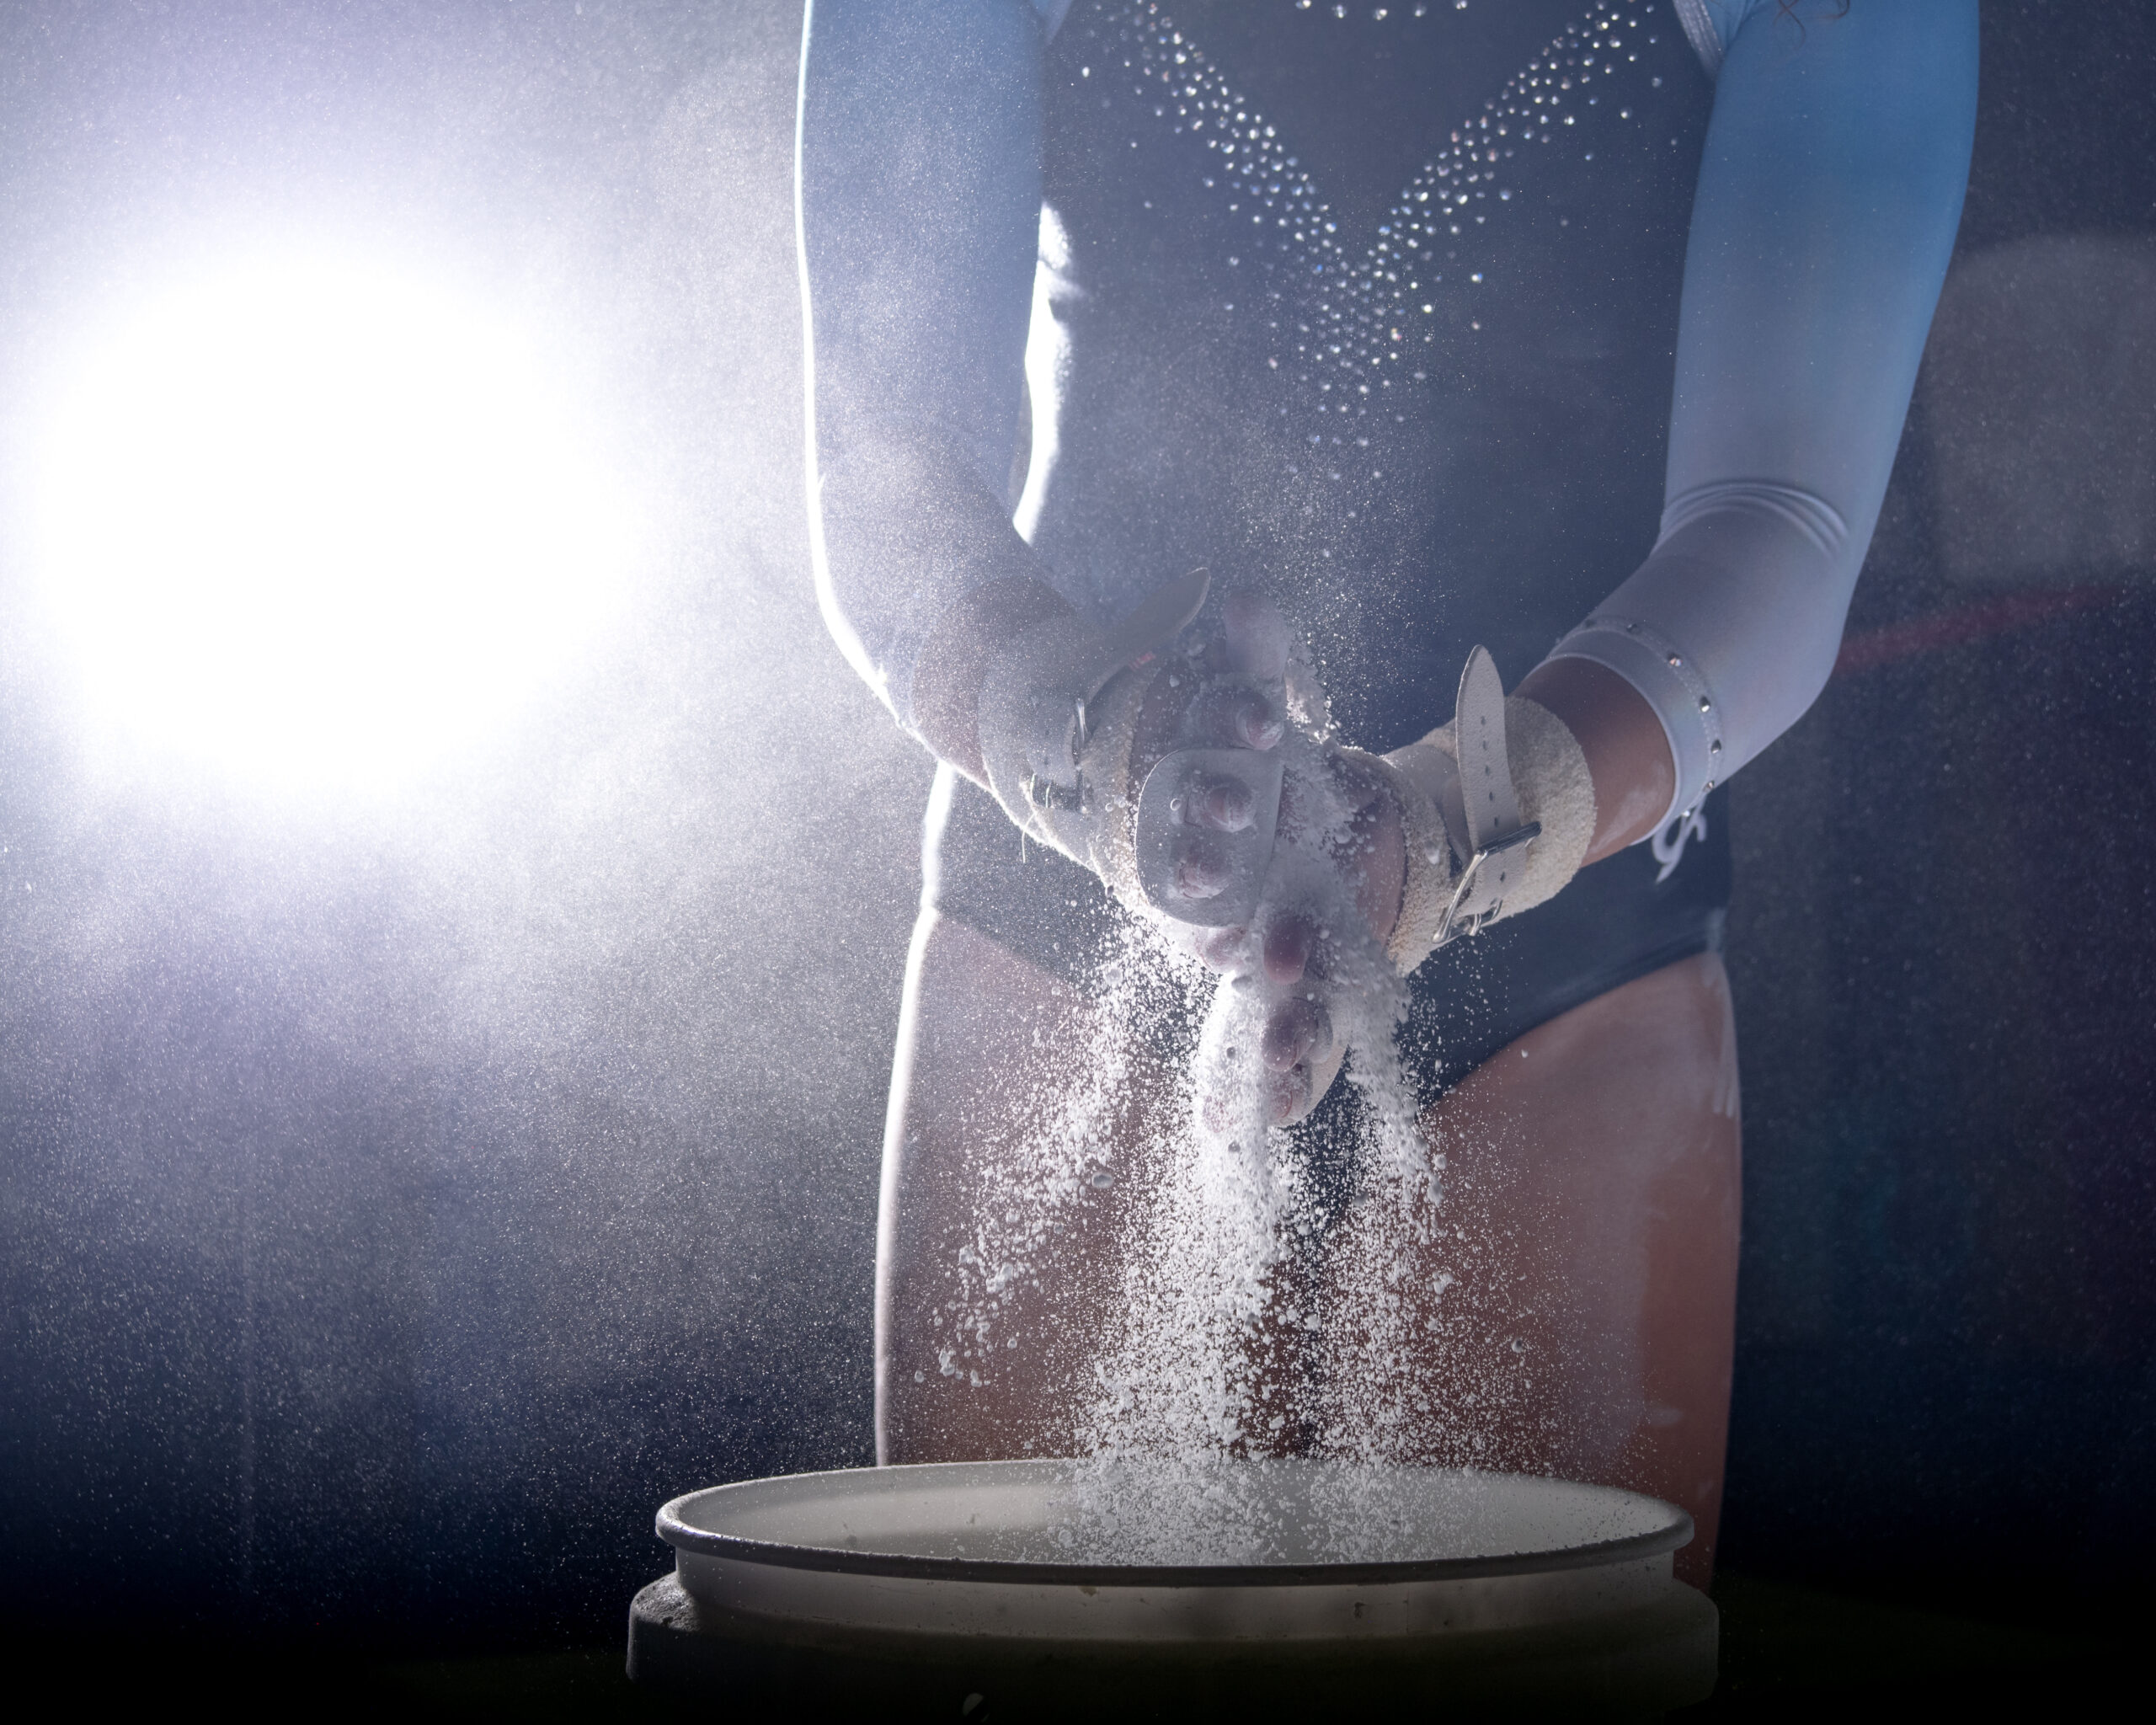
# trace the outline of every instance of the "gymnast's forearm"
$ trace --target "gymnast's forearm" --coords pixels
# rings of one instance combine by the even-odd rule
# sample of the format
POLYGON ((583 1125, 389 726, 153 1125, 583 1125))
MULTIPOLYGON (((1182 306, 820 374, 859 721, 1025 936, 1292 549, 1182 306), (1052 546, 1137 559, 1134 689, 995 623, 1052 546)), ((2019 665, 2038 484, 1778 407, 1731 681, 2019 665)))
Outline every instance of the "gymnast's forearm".
POLYGON ((803 37, 797 170, 798 229, 804 308, 811 538, 819 604, 844 652, 905 728, 963 769, 979 773, 974 710, 983 667, 995 644, 1064 607, 1011 524, 1005 498, 1017 442, 1039 216, 1041 22, 1027 0, 963 0, 928 7, 901 0, 814 0, 803 37))

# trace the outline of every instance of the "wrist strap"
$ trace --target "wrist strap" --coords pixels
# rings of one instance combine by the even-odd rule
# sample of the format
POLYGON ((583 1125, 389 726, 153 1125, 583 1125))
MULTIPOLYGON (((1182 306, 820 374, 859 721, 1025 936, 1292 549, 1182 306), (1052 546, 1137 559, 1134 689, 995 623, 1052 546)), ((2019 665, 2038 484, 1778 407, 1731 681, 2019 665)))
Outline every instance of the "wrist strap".
POLYGON ((1142 897, 1134 846, 1136 800, 1130 789, 1131 764, 1138 724, 1151 687, 1166 665, 1157 657, 1117 676, 1086 705, 1081 740, 1080 776, 1087 801, 1083 811, 1091 820, 1085 860, 1118 896, 1134 905, 1142 897))
POLYGON ((1433 937, 1434 948, 1466 935, 1476 933, 1502 914, 1509 889, 1524 876, 1527 847, 1542 834, 1540 822, 1523 821, 1507 743, 1506 704, 1502 681, 1488 651, 1479 646, 1471 652, 1460 681, 1454 731, 1460 779, 1467 859, 1433 937))
POLYGON ((1505 697, 1492 660, 1478 647, 1463 672, 1455 719, 1377 761, 1401 810, 1407 836, 1407 877, 1401 913, 1387 949, 1403 975, 1438 948, 1547 900, 1573 878, 1591 841, 1595 815, 1592 781, 1577 742, 1560 719, 1531 700, 1505 697))
POLYGON ((1204 597, 1208 576, 1201 570, 1163 586, 1104 635, 1070 615, 1050 617, 1014 637, 991 665, 980 695, 979 737, 991 793, 1019 829, 1120 885, 1135 879, 1129 857, 1128 776, 1133 737, 1145 691, 1160 670, 1159 650, 1194 617, 1204 597))
POLYGON ((1368 769, 1383 782, 1401 815, 1406 857, 1406 875, 1400 911, 1386 943, 1386 956, 1402 975, 1412 972, 1433 949, 1433 933, 1444 917, 1458 876, 1457 862, 1445 820, 1438 804, 1406 759, 1420 744, 1387 756, 1371 756, 1359 750, 1342 749, 1342 756, 1368 769))

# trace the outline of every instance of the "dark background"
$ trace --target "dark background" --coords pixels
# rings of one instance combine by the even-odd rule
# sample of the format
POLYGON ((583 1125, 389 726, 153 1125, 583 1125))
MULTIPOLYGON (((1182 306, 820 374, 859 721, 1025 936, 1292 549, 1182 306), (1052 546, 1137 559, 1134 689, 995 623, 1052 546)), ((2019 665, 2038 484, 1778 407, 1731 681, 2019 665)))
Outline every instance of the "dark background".
MULTIPOLYGON (((168 256, 175 233, 342 211, 455 244, 512 292, 572 307, 666 507, 635 622, 499 750, 381 809, 307 819, 80 766, 29 622, 18 489, 0 519, 0 1602, 14 1624, 82 1622, 125 1604, 166 1624, 418 1648, 612 1637, 632 1590, 666 1567, 649 1518, 663 1498, 718 1480, 870 1460, 869 1299, 877 1149, 927 770, 841 664, 814 612, 801 521, 788 172, 798 8, 787 3, 242 4, 0 5, 0 452, 16 467, 34 431, 23 388, 83 296, 168 256)), ((1986 6, 1985 91, 1962 244, 1838 676, 1813 713, 1732 788, 1739 883, 1730 933, 1744 1057, 1748 1210, 1725 1557, 1740 1572, 1967 1595, 2026 1579, 2090 1589, 2129 1577, 2156 1524, 2156 1270, 2152 1270, 2156 771, 2156 16, 2018 0, 1986 6)))

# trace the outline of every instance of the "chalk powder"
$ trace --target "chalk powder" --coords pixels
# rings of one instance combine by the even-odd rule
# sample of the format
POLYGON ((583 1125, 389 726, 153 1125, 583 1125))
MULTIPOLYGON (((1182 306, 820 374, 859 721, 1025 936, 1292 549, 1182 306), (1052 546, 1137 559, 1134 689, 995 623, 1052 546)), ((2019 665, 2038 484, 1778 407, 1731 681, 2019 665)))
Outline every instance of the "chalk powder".
POLYGON ((1273 990, 1256 978, 1216 981, 1155 924, 1129 921, 1097 992, 1099 1039, 1017 1154, 995 1160, 978 1193, 969 1235, 958 1252, 963 1289, 939 1365, 969 1387, 981 1382, 974 1360, 1009 1343, 1006 1294, 1021 1283, 1039 1287, 1043 1323, 1056 1322, 1056 1289, 1039 1286, 1038 1266, 1053 1242, 1115 1182, 1139 1221, 1122 1254, 1121 1287, 1106 1332, 1089 1338, 1093 1385, 1074 1391, 1072 1447, 1101 1465, 1073 1484, 1072 1519, 1118 1562, 1244 1562, 1273 1548, 1306 1547, 1309 1533, 1267 1525, 1273 1497, 1243 1462, 1298 1450, 1367 1462, 1408 1458, 1413 1407, 1393 1365, 1407 1355, 1416 1311, 1386 1274, 1404 1241, 1428 1242, 1439 1209, 1438 1166, 1417 1125, 1417 1106, 1395 1042, 1406 991, 1355 910, 1328 850, 1345 837, 1353 810, 1335 786, 1319 743, 1293 729, 1283 741, 1297 804, 1277 847, 1264 904, 1299 906, 1325 931, 1324 1001, 1349 1058, 1340 1081, 1359 1089, 1357 1202, 1388 1217, 1358 1253, 1329 1252, 1331 1295, 1356 1307, 1354 1354, 1316 1375, 1297 1363, 1317 1351, 1320 1292, 1297 1268, 1326 1220, 1310 1170, 1290 1132, 1266 1125, 1257 1051, 1273 990), (1136 1075, 1159 1071, 1165 1051, 1182 1106, 1151 1114, 1143 1151, 1131 1152, 1136 1075), (1169 1464, 1174 1488, 1131 1493, 1139 1465, 1169 1464), (1203 1014, 1194 1050, 1187 1027, 1203 1014))

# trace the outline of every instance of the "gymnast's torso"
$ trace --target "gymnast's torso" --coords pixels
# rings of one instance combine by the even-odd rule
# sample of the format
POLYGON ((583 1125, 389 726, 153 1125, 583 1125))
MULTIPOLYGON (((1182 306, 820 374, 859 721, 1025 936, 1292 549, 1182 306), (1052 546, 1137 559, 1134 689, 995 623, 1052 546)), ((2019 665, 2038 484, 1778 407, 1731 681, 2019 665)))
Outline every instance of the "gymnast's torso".
POLYGON ((1666 0, 1497 0, 1344 8, 1287 0, 1078 0, 1049 45, 1045 83, 1043 256, 1027 364, 1033 410, 1018 520, 1059 589, 1104 623, 1170 576, 1205 566, 1220 584, 1266 589, 1306 634, 1345 738, 1380 750, 1410 740, 1448 712, 1460 662, 1478 641, 1515 680, 1636 566, 1657 537, 1687 222, 1713 87, 1666 0))
MULTIPOLYGON (((1049 43, 1044 72, 1042 251, 1027 359, 1031 425, 1010 478, 1017 521, 1062 594, 1105 626, 1170 577, 1203 566, 1220 586, 1267 591, 1305 638, 1343 740, 1377 750, 1414 740, 1450 711, 1461 662, 1479 643, 1515 681, 1636 565, 1657 537, 1687 224, 1712 86, 1663 0, 1540 0, 1360 8, 1345 18, 1290 0, 1079 0, 1049 43)), ((1588 869, 1561 898, 1435 956, 1417 973, 1401 1042, 1422 1093, 1433 1097, 1531 1026, 1658 967, 1719 946, 1731 878, 1720 795, 1656 841, 1588 869)), ((954 779, 931 812, 927 901, 1042 968, 1086 986, 1102 895, 1085 871, 1038 847, 1022 852, 988 795, 954 779)))

